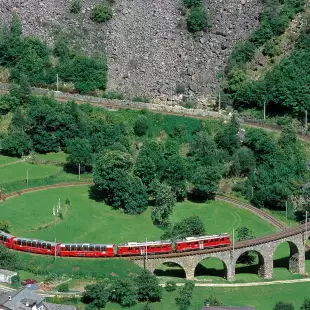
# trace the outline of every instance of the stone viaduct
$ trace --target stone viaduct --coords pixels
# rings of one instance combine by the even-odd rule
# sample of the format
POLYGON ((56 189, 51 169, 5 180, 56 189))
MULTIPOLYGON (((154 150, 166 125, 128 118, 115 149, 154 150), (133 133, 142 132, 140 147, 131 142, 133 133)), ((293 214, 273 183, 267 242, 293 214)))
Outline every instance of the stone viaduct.
POLYGON ((194 279, 196 266, 203 260, 213 257, 220 259, 223 262, 226 280, 233 281, 235 277, 236 262, 241 255, 249 251, 253 251, 258 254, 259 261, 258 263, 259 267, 258 272, 259 276, 265 279, 271 279, 273 276, 273 257, 276 250, 279 245, 285 242, 289 244, 290 251, 289 266, 289 270, 294 273, 303 274, 305 271, 305 240, 310 236, 304 232, 304 227, 299 227, 298 232, 296 228, 262 238, 235 243, 234 249, 232 246, 223 248, 204 250, 200 252, 199 251, 183 253, 181 255, 176 253, 157 256, 155 255, 146 257, 137 257, 133 261, 141 267, 146 268, 152 272, 161 264, 166 263, 176 263, 184 269, 187 279, 194 279))

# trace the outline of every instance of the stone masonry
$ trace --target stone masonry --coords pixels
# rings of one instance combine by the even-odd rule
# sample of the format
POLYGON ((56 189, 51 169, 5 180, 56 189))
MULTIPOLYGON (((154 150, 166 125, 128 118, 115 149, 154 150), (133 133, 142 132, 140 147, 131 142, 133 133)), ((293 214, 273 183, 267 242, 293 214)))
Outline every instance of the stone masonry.
POLYGON ((236 262, 242 254, 248 251, 253 251, 257 253, 259 258, 259 276, 265 279, 272 279, 273 275, 273 256, 277 248, 281 243, 288 242, 290 250, 289 270, 294 273, 303 274, 305 271, 305 259, 304 234, 300 232, 300 234, 262 244, 242 248, 238 248, 233 251, 231 247, 229 250, 205 254, 198 254, 178 257, 164 258, 156 258, 156 256, 149 256, 146 263, 145 258, 133 261, 141 267, 145 267, 152 272, 161 264, 170 262, 171 263, 175 263, 179 265, 184 269, 187 279, 194 279, 196 266, 203 260, 213 257, 220 259, 223 263, 227 281, 233 281, 235 277, 236 262))

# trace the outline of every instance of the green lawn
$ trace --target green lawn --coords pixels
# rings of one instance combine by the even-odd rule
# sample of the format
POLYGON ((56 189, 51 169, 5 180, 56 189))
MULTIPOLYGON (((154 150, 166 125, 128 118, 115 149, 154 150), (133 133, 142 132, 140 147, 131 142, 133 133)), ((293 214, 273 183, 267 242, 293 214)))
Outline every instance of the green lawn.
MULTIPOLYGON (((138 216, 126 215, 117 210, 113 210, 103 203, 89 199, 87 186, 54 189, 32 193, 20 196, 5 202, 1 205, 1 218, 9 220, 12 225, 11 230, 14 234, 29 237, 51 240, 56 239, 63 242, 95 242, 118 243, 133 241, 156 240, 162 235, 162 230, 152 224, 150 214, 150 209, 138 216), (57 204, 59 197, 63 207, 66 198, 70 199, 71 205, 64 219, 53 226, 39 231, 29 231, 37 228, 41 225, 52 222, 55 218, 52 213, 52 208, 57 204)), ((222 202, 215 201, 205 204, 198 204, 187 202, 177 204, 172 217, 172 222, 178 221, 194 214, 198 214, 204 222, 208 234, 226 232, 231 233, 233 229, 246 224, 258 235, 271 233, 276 230, 270 225, 246 210, 239 209, 222 202)))
POLYGON ((67 154, 63 152, 59 152, 55 153, 51 153, 41 154, 36 154, 34 155, 35 159, 37 159, 47 161, 53 161, 58 162, 65 163, 67 158, 67 154))
POLYGON ((13 162, 21 160, 21 158, 11 157, 6 156, 2 155, 0 155, 0 165, 2 165, 13 162))

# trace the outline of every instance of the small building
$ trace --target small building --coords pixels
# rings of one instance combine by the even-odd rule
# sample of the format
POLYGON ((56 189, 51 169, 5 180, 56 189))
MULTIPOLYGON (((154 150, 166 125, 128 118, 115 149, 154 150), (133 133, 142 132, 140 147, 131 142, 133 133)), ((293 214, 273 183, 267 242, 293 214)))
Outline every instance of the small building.
POLYGON ((0 282, 2 283, 6 283, 11 284, 12 277, 16 276, 17 274, 17 272, 10 271, 8 270, 0 269, 0 282))
POLYGON ((255 310, 255 308, 251 306, 246 307, 242 307, 226 306, 205 306, 200 310, 255 310))
POLYGON ((45 302, 45 298, 37 293, 36 291, 29 288, 25 288, 18 291, 8 291, 0 292, 0 310, 76 310, 76 306, 58 304, 54 304, 45 302))

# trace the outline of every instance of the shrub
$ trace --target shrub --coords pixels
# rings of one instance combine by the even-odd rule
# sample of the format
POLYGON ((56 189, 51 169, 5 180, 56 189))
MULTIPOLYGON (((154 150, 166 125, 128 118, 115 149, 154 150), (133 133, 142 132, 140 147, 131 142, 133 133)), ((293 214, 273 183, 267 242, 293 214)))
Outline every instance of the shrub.
POLYGON ((176 287, 176 282, 169 280, 171 281, 167 281, 165 286, 165 290, 168 292, 171 292, 176 290, 177 286, 176 287))
POLYGON ((271 40, 267 42, 266 42, 263 49, 263 54, 268 56, 271 57, 277 56, 281 54, 281 50, 279 46, 272 40, 271 40))
POLYGON ((109 92, 105 92, 102 96, 104 98, 108 99, 112 99, 123 100, 124 98, 123 94, 113 91, 109 92))
POLYGON ((184 94, 186 92, 186 88, 184 84, 177 84, 176 89, 176 93, 179 94, 184 94))
POLYGON ((203 1, 201 0, 183 0, 184 5, 187 7, 194 7, 201 6, 203 1))
POLYGON ((58 292, 68 292, 69 290, 69 286, 67 282, 65 283, 63 283, 57 286, 56 288, 58 292))
POLYGON ((104 4, 97 4, 93 9, 91 14, 91 18, 94 22, 101 23, 105 22, 111 19, 113 15, 112 9, 111 7, 104 4))
POLYGON ((145 135, 149 127, 148 122, 148 120, 146 116, 139 116, 135 122, 133 127, 134 131, 137 136, 141 136, 145 135))
POLYGON ((15 287, 19 287, 20 285, 20 278, 19 274, 15 275, 11 278, 11 285, 15 287))
POLYGON ((203 6, 198 6, 196 7, 191 7, 190 12, 187 19, 187 27, 189 31, 194 33, 200 31, 205 31, 209 27, 208 14, 208 9, 203 6))
POLYGON ((70 12, 74 14, 78 14, 81 10, 81 4, 80 0, 74 0, 71 2, 70 11, 70 12))
POLYGON ((135 97, 131 100, 134 102, 140 102, 149 103, 150 101, 150 99, 146 97, 140 96, 136 96, 138 97, 135 97))

